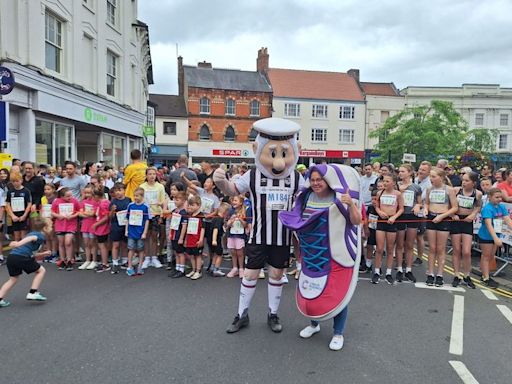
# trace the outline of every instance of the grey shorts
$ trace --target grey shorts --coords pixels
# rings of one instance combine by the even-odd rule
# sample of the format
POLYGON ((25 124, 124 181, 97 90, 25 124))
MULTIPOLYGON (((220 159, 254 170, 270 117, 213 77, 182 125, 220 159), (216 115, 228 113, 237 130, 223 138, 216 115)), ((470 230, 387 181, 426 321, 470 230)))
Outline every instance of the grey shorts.
POLYGON ((93 234, 95 233, 86 232, 82 232, 82 237, 85 238, 93 239, 97 237, 93 234))
POLYGON ((136 239, 128 238, 127 248, 130 250, 142 251, 144 248, 145 240, 143 239, 136 239))

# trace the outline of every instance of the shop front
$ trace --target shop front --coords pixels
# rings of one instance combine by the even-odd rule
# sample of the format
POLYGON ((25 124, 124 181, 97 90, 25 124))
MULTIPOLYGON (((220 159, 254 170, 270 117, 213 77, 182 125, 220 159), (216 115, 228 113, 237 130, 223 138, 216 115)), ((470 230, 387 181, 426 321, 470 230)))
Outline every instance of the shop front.
POLYGON ((188 155, 188 147, 185 145, 164 145, 159 144, 152 146, 149 158, 149 163, 159 167, 164 165, 170 167, 174 165, 177 161, 180 155, 188 155))

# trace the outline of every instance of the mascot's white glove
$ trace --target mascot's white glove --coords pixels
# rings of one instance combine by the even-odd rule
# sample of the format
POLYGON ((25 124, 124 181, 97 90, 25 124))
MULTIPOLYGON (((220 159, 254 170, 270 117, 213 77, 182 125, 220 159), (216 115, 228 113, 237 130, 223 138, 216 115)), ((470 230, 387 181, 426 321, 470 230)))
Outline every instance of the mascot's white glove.
POLYGON ((226 195, 230 196, 234 196, 239 194, 234 183, 230 181, 226 178, 226 172, 221 168, 217 168, 219 169, 216 169, 213 175, 213 180, 216 186, 226 195))

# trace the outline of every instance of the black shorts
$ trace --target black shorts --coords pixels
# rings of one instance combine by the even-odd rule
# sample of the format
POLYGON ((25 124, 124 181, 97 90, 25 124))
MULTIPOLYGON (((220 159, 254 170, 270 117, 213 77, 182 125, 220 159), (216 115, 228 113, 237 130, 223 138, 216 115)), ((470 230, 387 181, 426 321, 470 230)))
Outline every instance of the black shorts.
POLYGON ((252 269, 260 269, 264 267, 266 263, 277 269, 283 269, 289 267, 290 250, 290 246, 259 245, 255 244, 246 244, 245 251, 246 255, 245 262, 245 268, 252 269))
POLYGON ((369 229, 369 236, 367 240, 367 245, 371 245, 375 246, 376 244, 376 230, 374 229, 369 229))
POLYGON ((210 246, 213 233, 212 223, 210 222, 205 221, 203 224, 203 228, 205 229, 205 239, 208 243, 209 247, 210 246))
POLYGON ((18 222, 12 222, 12 230, 15 231, 23 231, 28 230, 28 220, 24 220, 26 221, 18 222))
POLYGON ((112 242, 127 242, 127 238, 125 235, 125 231, 123 230, 117 230, 115 229, 110 232, 110 237, 112 242))
POLYGON ((97 244, 98 243, 103 243, 107 242, 108 238, 108 234, 106 235, 96 235, 97 244))
POLYGON ((424 218, 419 218, 417 219, 421 221, 418 223, 417 232, 419 235, 423 235, 425 233, 426 229, 426 222, 424 218))
POLYGON ((201 256, 203 251, 203 248, 199 248, 195 247, 197 248, 185 248, 185 253, 190 256, 201 256))
POLYGON ((178 244, 178 240, 172 240, 171 242, 173 251, 180 254, 185 252, 185 247, 182 245, 184 244, 178 244))
MULTIPOLYGON (((462 234, 473 235, 473 222, 457 221, 452 221, 450 224, 450 234, 462 234)), ((459 217, 461 221, 462 220, 468 216, 460 215, 459 217)))
POLYGON ((7 256, 7 263, 6 263, 9 275, 10 276, 15 277, 21 275, 23 271, 28 274, 35 272, 41 267, 34 258, 30 257, 24 257, 13 255, 7 256))
POLYGON ((478 243, 483 244, 494 244, 494 240, 490 240, 480 239, 479 237, 478 242, 478 243))
POLYGON ((428 230, 441 231, 445 231, 449 232, 451 227, 451 222, 446 220, 446 219, 438 223, 433 223, 432 221, 437 215, 429 213, 427 219, 426 229, 428 230))
POLYGON ((377 231, 392 232, 397 232, 398 228, 398 227, 397 223, 390 224, 386 222, 381 222, 381 220, 386 220, 380 217, 379 218, 377 224, 377 231))
POLYGON ((403 231, 409 229, 416 229, 420 226, 419 225, 418 217, 412 213, 403 213, 397 220, 397 225, 398 231, 403 231), (402 222, 399 221, 404 221, 402 222))

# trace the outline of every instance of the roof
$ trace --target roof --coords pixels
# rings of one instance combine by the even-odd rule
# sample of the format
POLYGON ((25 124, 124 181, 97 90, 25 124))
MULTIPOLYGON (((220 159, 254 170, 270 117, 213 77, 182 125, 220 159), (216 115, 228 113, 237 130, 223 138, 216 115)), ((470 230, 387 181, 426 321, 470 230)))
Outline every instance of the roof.
POLYGON ((182 96, 175 95, 153 94, 149 94, 149 102, 156 104, 156 108, 155 115, 158 116, 181 117, 187 117, 187 111, 185 102, 182 96))
POLYGON ((364 97, 355 79, 345 73, 337 72, 330 72, 299 70, 271 68, 268 71, 268 75, 275 97, 285 97, 311 99, 332 100, 344 100, 363 101, 364 97))
POLYGON ((400 96, 399 92, 393 83, 387 83, 365 82, 360 82, 361 87, 365 94, 369 95, 382 96, 400 96))
POLYGON ((272 90, 265 77, 258 72, 246 71, 231 69, 207 68, 188 66, 183 66, 186 82, 189 87, 229 90, 262 92, 271 93, 272 90))

